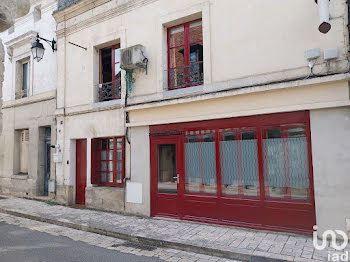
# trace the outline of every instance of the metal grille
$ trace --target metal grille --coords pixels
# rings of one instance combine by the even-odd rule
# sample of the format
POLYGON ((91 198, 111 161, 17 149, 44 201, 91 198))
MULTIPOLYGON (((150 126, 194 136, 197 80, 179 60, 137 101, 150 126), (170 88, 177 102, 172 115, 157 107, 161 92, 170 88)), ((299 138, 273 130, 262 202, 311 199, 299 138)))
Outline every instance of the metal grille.
POLYGON ((174 89, 203 84, 203 62, 198 62, 200 63, 189 65, 191 66, 172 68, 174 69, 169 69, 169 89, 174 89))
POLYGON ((121 78, 119 75, 114 82, 109 82, 101 84, 98 85, 99 102, 110 101, 110 100, 119 99, 121 98, 121 78))

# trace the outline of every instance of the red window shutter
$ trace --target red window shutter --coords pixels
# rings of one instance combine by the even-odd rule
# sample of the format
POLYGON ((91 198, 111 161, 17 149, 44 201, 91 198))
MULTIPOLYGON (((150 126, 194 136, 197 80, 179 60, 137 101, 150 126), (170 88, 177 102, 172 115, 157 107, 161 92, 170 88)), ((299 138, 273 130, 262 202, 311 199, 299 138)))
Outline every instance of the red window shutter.
POLYGON ((101 180, 101 172, 100 174, 101 168, 101 156, 100 147, 101 141, 98 139, 92 139, 91 142, 91 184, 100 184, 101 180))

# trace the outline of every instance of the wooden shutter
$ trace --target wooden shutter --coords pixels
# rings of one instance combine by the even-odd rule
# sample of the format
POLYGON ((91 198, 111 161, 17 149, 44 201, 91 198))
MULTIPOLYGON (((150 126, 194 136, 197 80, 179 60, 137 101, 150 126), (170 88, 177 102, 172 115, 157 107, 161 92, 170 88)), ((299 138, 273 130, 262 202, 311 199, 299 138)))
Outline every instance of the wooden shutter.
POLYGON ((92 139, 91 144, 91 184, 100 184, 101 180, 101 149, 101 140, 99 139, 92 139))
POLYGON ((22 130, 20 136, 20 172, 23 173, 28 173, 28 167, 29 149, 29 130, 22 130))

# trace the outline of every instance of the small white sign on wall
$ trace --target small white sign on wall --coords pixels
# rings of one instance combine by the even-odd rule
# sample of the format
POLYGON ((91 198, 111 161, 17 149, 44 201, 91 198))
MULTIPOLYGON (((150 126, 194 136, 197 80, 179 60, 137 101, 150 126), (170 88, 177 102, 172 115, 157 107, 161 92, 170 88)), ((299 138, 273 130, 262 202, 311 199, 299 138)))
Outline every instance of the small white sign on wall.
POLYGON ((142 203, 142 184, 140 183, 131 182, 127 182, 126 191, 126 202, 131 203, 143 204, 142 203))
POLYGON ((58 153, 54 153, 54 163, 61 163, 63 160, 63 154, 60 152, 56 152, 58 153))

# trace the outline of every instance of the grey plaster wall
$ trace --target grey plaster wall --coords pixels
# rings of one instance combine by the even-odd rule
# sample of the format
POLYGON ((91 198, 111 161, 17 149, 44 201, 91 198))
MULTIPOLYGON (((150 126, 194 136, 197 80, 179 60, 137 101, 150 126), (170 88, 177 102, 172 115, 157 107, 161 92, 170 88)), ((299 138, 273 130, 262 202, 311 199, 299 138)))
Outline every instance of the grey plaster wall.
POLYGON ((94 209, 103 210, 109 211, 120 212, 124 211, 124 188, 108 187, 86 187, 86 193, 85 197, 86 201, 86 207, 94 209))
POLYGON ((350 217, 350 122, 350 107, 343 107, 330 109, 314 110, 310 111, 311 132, 314 182, 315 194, 316 216, 319 233, 329 229, 333 230, 338 229, 346 231, 346 219, 350 217))

